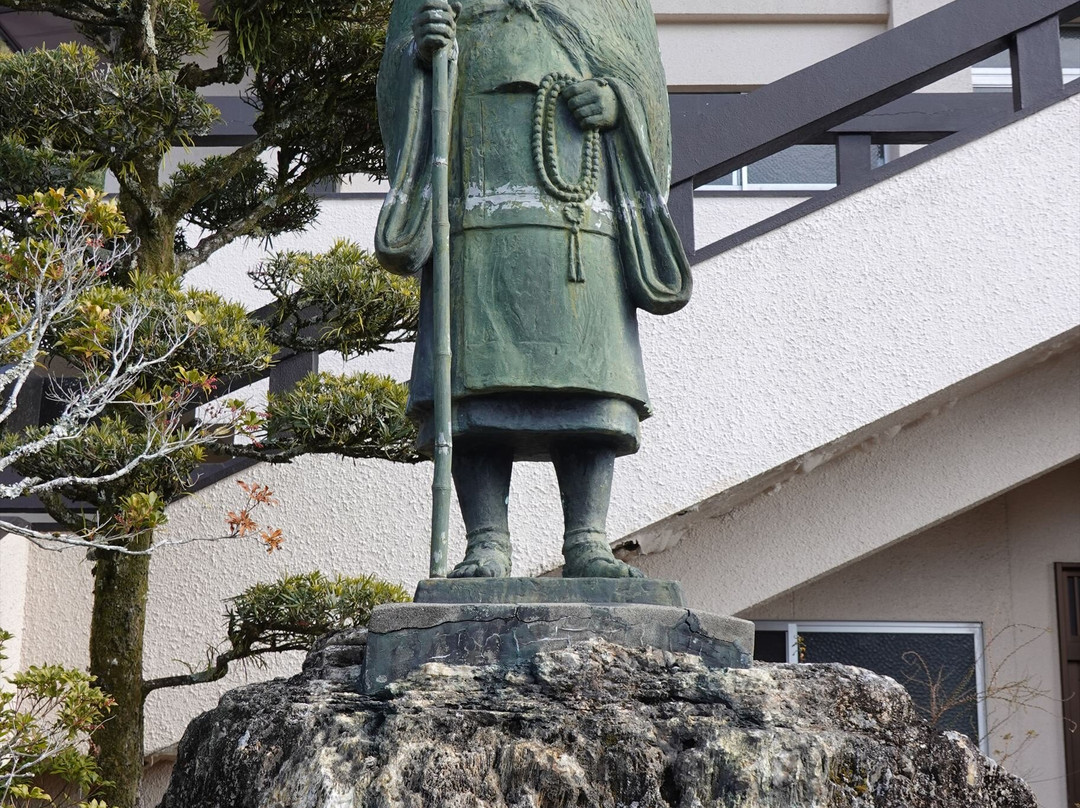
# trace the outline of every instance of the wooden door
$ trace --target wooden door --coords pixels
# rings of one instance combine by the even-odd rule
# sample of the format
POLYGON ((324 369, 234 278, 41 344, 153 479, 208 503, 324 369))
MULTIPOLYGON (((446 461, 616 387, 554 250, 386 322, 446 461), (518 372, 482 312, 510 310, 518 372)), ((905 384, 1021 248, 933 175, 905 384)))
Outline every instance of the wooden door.
POLYGON ((1065 748, 1068 806, 1080 805, 1080 564, 1068 564, 1060 563, 1055 565, 1057 592, 1059 635, 1061 658, 1063 707, 1065 728, 1065 748))

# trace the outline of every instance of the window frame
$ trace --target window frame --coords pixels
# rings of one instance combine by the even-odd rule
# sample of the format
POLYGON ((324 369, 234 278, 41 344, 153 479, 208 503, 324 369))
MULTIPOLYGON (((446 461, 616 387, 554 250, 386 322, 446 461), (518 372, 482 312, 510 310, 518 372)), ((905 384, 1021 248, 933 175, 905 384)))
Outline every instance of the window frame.
POLYGON ((816 620, 794 621, 754 620, 756 631, 785 631, 787 638, 787 663, 792 664, 808 664, 799 662, 799 639, 800 630, 822 633, 913 634, 967 634, 972 635, 977 713, 980 751, 989 757, 988 714, 986 699, 986 682, 984 632, 982 623, 917 621, 826 621, 816 620))
POLYGON ((731 185, 720 185, 715 181, 695 190, 705 190, 711 192, 729 192, 734 193, 772 191, 788 191, 797 192, 833 190, 837 183, 750 183, 749 178, 749 166, 744 166, 724 176, 731 178, 731 185))
MULTIPOLYGON (((971 67, 972 91, 1010 91, 1012 87, 1012 67, 971 67)), ((1067 84, 1080 78, 1080 68, 1062 67, 1063 83, 1067 84)))

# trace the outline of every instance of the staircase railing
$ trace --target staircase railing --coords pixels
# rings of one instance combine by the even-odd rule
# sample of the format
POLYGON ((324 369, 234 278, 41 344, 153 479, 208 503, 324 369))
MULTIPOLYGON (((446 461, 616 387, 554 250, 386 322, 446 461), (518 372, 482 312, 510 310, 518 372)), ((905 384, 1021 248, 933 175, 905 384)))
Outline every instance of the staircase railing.
MULTIPOLYGON (((769 228, 770 222, 696 249, 693 212, 694 190, 728 173, 795 145, 810 143, 836 143, 839 188, 864 185, 874 171, 869 146, 873 143, 927 143, 966 129, 979 121, 1045 106, 1064 96, 1060 47, 1060 22, 1080 15, 1080 2, 1069 0, 958 0, 804 69, 744 95, 672 95, 674 158, 669 207, 693 263, 700 263, 769 228), (907 95, 1007 48, 1011 54, 1013 87, 1011 103, 983 95, 952 94, 935 99, 933 94, 907 95)), ((791 208, 787 220, 832 202, 839 196, 832 192, 791 208)))

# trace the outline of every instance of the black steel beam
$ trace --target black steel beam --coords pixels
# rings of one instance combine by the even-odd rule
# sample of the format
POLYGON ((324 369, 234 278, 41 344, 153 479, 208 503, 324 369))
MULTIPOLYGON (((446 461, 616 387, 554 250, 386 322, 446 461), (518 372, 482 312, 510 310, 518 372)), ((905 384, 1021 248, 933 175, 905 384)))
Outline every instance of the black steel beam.
POLYGON ((693 258, 695 239, 694 204, 694 189, 692 180, 687 180, 682 183, 671 186, 668 199, 668 208, 674 224, 680 235, 683 246, 689 258, 693 258))
POLYGON ((840 185, 864 179, 869 176, 873 169, 871 149, 871 137, 867 134, 846 134, 839 137, 836 150, 836 170, 837 184, 840 185))
POLYGON ((1015 111, 1026 109, 1060 93, 1063 83, 1060 43, 1060 24, 1058 18, 1050 18, 1027 28, 1017 33, 1010 46, 1013 97, 1015 111))
POLYGON ((1014 34, 1050 18, 1072 17, 1080 13, 1080 3, 1073 0, 958 0, 811 66, 731 101, 722 120, 709 116, 687 128, 694 136, 674 154, 673 183, 692 178, 698 186, 742 166, 746 165, 895 100, 1008 47, 1014 34))
POLYGON ((995 93, 913 93, 865 114, 833 127, 822 135, 807 139, 807 143, 830 143, 843 134, 869 134, 874 144, 927 144, 987 121, 1009 115, 1013 111, 1010 95, 1005 92, 995 93))
POLYGON ((319 371, 319 354, 315 352, 300 352, 278 360, 271 370, 269 378, 269 392, 273 394, 285 392, 290 389, 307 376, 319 371))
MULTIPOLYGON (((11 51, 18 51, 20 48, 18 43, 12 35, 7 30, 4 26, 1 18, 0 20, 0 39, 11 51)), ((10 13, 10 9, 0 9, 0 14, 10 13)))
MULTIPOLYGON (((986 121, 1009 115, 1013 110, 1012 98, 1008 92, 994 93, 914 93, 805 139, 804 144, 836 144, 842 134, 869 134, 874 144, 927 144, 986 121)), ((678 156, 689 149, 697 148, 700 127, 722 127, 726 119, 737 111, 739 95, 721 93, 671 94, 673 152, 678 156)))

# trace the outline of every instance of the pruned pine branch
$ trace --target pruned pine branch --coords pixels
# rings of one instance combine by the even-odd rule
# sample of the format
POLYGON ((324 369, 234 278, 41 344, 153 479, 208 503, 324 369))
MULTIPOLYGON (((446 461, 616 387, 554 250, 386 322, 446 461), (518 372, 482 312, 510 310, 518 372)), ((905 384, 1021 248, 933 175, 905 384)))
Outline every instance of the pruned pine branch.
POLYGON ((178 221, 188 213, 200 200, 224 187, 246 167, 257 160, 266 147, 266 138, 257 135, 252 140, 228 154, 215 157, 192 169, 186 176, 181 172, 174 176, 171 187, 166 189, 163 207, 165 215, 171 220, 178 221))
POLYGON ((120 239, 124 232, 114 207, 90 191, 67 197, 56 191, 25 200, 39 222, 33 237, 16 243, 0 240, 0 277, 4 279, 5 296, 0 306, 0 358, 9 364, 0 374, 0 427, 14 415, 22 390, 41 359, 54 348, 59 330, 77 338, 71 345, 95 359, 81 364, 82 373, 67 388, 53 387, 53 396, 63 404, 58 418, 23 439, 5 442, 0 458, 0 471, 5 471, 64 442, 78 442, 87 426, 112 407, 123 406, 147 425, 145 448, 118 467, 90 475, 66 474, 28 478, 12 484, 0 484, 0 497, 36 496, 74 486, 101 486, 122 478, 141 464, 157 460, 193 444, 192 435, 175 422, 159 418, 160 402, 124 400, 133 387, 172 363, 175 355, 197 330, 192 322, 172 322, 165 333, 159 332, 153 354, 143 353, 140 337, 152 312, 137 302, 105 311, 88 303, 87 294, 101 283, 112 267, 127 257, 134 247, 120 239), (99 328, 85 327, 89 320, 99 328))
POLYGON ((43 144, 56 154, 58 161, 74 155, 96 157, 99 168, 107 166, 120 178, 153 164, 151 175, 142 177, 143 182, 156 187, 159 160, 176 142, 190 143, 192 137, 209 131, 220 112, 195 91, 177 85, 170 74, 159 72, 137 61, 112 60, 102 63, 103 51, 84 45, 65 44, 54 49, 19 52, 0 61, 0 82, 4 87, 4 102, 0 107, 0 132, 25 144, 43 144))
MULTIPOLYGON (((157 418, 158 402, 140 403, 125 401, 125 394, 155 369, 167 365, 195 331, 194 325, 177 331, 162 353, 152 356, 136 355, 135 350, 135 333, 149 314, 137 306, 133 311, 114 312, 113 344, 99 346, 112 360, 106 369, 92 368, 76 380, 76 387, 54 393, 55 398, 65 400, 59 417, 49 425, 41 436, 15 446, 0 456, 0 472, 26 458, 44 451, 62 441, 74 441, 80 438, 85 427, 110 407, 123 406, 136 412, 147 427, 145 450, 128 463, 112 472, 91 477, 73 475, 27 480, 12 486, 0 485, 0 497, 29 496, 67 486, 104 484, 120 478, 142 463, 163 457, 195 442, 179 428, 179 424, 157 418)), ((190 400, 194 400, 195 391, 189 391, 190 400)), ((8 404, 13 412, 14 396, 8 404)))
MULTIPOLYGON (((5 292, 0 304, 0 361, 8 365, 0 374, 0 396, 5 400, 0 412, 0 427, 14 414, 19 395, 42 355, 47 335, 55 325, 74 318, 84 293, 100 282, 103 275, 132 252, 133 246, 116 238, 124 233, 118 229, 105 230, 90 217, 99 217, 105 204, 92 191, 78 195, 77 209, 71 213, 60 211, 57 193, 38 194, 34 216, 40 222, 32 239, 15 244, 0 237, 0 276, 5 292)), ((67 437, 76 421, 92 418, 102 411, 97 389, 69 402, 60 419, 55 439, 67 437)), ((116 312, 118 342, 110 348, 130 352, 130 335, 140 322, 140 312, 116 312)), ((112 370, 105 375, 106 386, 122 374, 115 362, 112 370)), ((0 471, 11 464, 0 458, 0 471)), ((114 396, 117 390, 110 387, 109 393, 114 396)), ((28 208, 33 200, 26 199, 28 208)))
POLYGON ((358 628, 366 625, 374 608, 383 603, 407 602, 411 598, 403 588, 371 576, 329 578, 318 571, 304 574, 288 575, 271 584, 256 584, 232 600, 228 615, 228 647, 223 651, 213 647, 208 651, 206 667, 187 673, 145 681, 142 689, 147 693, 166 687, 185 686, 220 680, 228 673, 230 663, 256 659, 267 654, 289 651, 309 651, 325 635, 350 628, 358 628))
MULTIPOLYGON (((5 534, 19 535, 44 550, 58 552, 74 548, 96 553, 106 552, 124 556, 148 556, 162 549, 192 544, 239 539, 253 539, 269 552, 277 550, 282 542, 280 530, 263 529, 254 518, 259 509, 278 504, 266 486, 249 485, 240 481, 240 485, 248 492, 246 504, 237 512, 230 512, 225 520, 226 529, 219 534, 209 534, 170 536, 163 520, 159 521, 164 501, 152 495, 136 495, 137 504, 154 511, 144 527, 140 527, 131 519, 122 524, 123 514, 112 520, 101 521, 84 517, 72 511, 65 520, 71 523, 70 532, 37 530, 22 523, 0 519, 0 538, 5 534)), ((49 501, 50 511, 56 516, 67 506, 49 501)), ((53 498, 55 494, 47 494, 45 500, 53 498)))
POLYGON ((299 179, 282 188, 279 192, 267 195, 249 212, 201 239, 196 246, 180 253, 177 257, 177 263, 182 273, 188 271, 209 259, 211 255, 239 238, 250 235, 258 231, 260 221, 304 191, 308 184, 299 179))
POLYGON ((277 313, 271 321, 273 339, 279 344, 300 352, 338 351, 348 358, 387 349, 394 345, 414 341, 419 319, 419 287, 414 279, 395 276, 384 271, 373 254, 348 241, 340 240, 326 253, 287 252, 278 254, 249 273, 256 287, 272 294, 277 300, 277 313))
POLYGON ((222 54, 213 68, 205 68, 194 62, 189 62, 182 65, 177 75, 177 82, 180 86, 194 90, 214 84, 234 84, 239 82, 243 77, 245 70, 243 64, 222 54))
POLYGON ((274 463, 286 462, 302 454, 333 454, 355 458, 385 459, 399 462, 414 463, 422 460, 415 449, 416 427, 406 414, 407 387, 388 377, 365 373, 348 376, 320 373, 307 376, 286 392, 269 395, 266 417, 246 425, 240 432, 252 440, 249 444, 221 445, 215 448, 224 454, 274 463))

